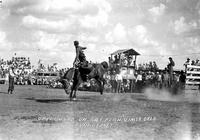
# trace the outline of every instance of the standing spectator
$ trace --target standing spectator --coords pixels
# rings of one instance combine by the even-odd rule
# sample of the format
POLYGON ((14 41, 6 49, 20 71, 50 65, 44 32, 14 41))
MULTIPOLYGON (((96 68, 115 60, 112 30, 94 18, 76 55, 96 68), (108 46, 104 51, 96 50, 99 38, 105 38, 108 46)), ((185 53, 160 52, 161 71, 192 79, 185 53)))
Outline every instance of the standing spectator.
POLYGON ((5 84, 8 85, 9 81, 9 73, 7 71, 5 74, 5 84))
POLYGON ((108 57, 109 62, 109 66, 111 66, 113 63, 112 57, 108 57))
POLYGON ((123 79, 123 90, 122 91, 126 93, 129 92, 130 92, 130 80, 128 79, 123 79))
POLYGON ((153 71, 153 64, 150 60, 149 65, 149 70, 152 71, 153 71))
POLYGON ((27 65, 28 66, 30 66, 31 65, 29 56, 27 62, 28 60, 27 65))
POLYGON ((12 64, 9 69, 9 83, 8 94, 13 94, 14 88, 14 79, 15 75, 14 71, 14 67, 12 64))
POLYGON ((141 92, 142 84, 142 75, 140 71, 139 71, 137 76, 136 79, 136 85, 137 91, 141 92))
POLYGON ((200 66, 200 62, 197 58, 196 63, 197 64, 195 65, 200 66))
POLYGON ((135 75, 133 75, 133 76, 130 80, 130 92, 133 93, 131 92, 135 91, 136 79, 135 75))
POLYGON ((122 84, 123 79, 121 74, 117 74, 115 79, 117 83, 117 93, 120 93, 121 92, 122 84))
POLYGON ((193 60, 192 59, 191 65, 195 65, 195 61, 193 60))
POLYGON ((119 64, 120 59, 119 56, 120 55, 115 55, 114 58, 114 64, 119 64))
POLYGON ((166 88, 170 87, 169 86, 169 75, 167 71, 168 70, 165 70, 163 76, 163 86, 166 88))
POLYGON ((173 68, 175 65, 175 64, 172 58, 170 56, 169 59, 169 64, 166 66, 168 66, 169 74, 169 86, 171 87, 173 80, 173 68))
POLYGON ((197 59, 196 58, 195 65, 198 65, 199 64, 199 60, 197 59))
POLYGON ((115 92, 114 93, 118 91, 116 91, 117 87, 116 80, 115 81, 116 73, 114 70, 113 73, 111 75, 111 80, 110 81, 111 85, 112 89, 111 87, 111 92, 115 92))
POLYGON ((153 67, 154 71, 158 70, 158 67, 155 61, 153 61, 153 67))
POLYGON ((158 73, 157 78, 157 87, 161 89, 162 87, 162 81, 163 83, 162 79, 162 75, 159 71, 158 73))
POLYGON ((186 75, 184 73, 182 69, 179 77, 179 85, 181 90, 183 90, 185 86, 186 79, 186 75))

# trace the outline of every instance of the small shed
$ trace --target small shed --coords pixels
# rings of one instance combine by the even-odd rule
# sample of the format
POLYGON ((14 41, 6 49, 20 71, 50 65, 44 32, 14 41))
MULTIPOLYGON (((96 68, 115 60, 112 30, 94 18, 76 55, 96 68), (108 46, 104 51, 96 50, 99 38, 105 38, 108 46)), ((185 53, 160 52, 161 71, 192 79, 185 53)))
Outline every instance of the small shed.
POLYGON ((125 66, 132 67, 136 67, 136 60, 138 55, 140 55, 138 52, 133 49, 120 49, 122 50, 118 50, 112 53, 111 54, 111 58, 113 58, 113 56, 118 56, 119 62, 120 67, 125 66), (122 62, 122 55, 124 55, 127 59, 132 58, 133 59, 132 62, 133 60, 133 65, 128 65, 130 64, 124 65, 122 62))

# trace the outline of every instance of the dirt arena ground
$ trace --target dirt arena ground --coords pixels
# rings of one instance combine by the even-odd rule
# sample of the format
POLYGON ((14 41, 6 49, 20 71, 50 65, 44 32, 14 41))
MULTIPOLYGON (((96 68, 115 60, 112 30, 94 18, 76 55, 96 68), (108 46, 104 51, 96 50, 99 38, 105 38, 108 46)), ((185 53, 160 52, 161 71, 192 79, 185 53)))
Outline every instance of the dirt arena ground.
POLYGON ((77 101, 70 101, 62 89, 50 89, 39 86, 15 86, 15 94, 9 95, 6 93, 7 89, 7 85, 0 85, 0 140, 195 140, 200 139, 200 105, 198 101, 193 102, 186 100, 181 97, 169 96, 164 91, 162 94, 156 91, 146 91, 151 94, 129 93, 118 94, 110 93, 106 93, 103 95, 93 92, 87 92, 79 91, 77 97, 77 101))

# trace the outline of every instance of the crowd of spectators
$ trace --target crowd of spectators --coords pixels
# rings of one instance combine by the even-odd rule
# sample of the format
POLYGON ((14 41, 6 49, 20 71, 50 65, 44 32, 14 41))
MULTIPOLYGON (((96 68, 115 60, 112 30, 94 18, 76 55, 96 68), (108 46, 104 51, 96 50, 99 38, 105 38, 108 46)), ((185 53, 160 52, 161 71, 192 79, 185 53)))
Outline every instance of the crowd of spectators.
POLYGON ((158 71, 158 67, 155 61, 152 62, 151 60, 149 63, 138 64, 138 70, 145 71, 155 71, 153 72, 158 71))
MULTIPOLYGON (((172 73, 172 77, 169 73, 169 69, 168 66, 170 63, 170 61, 164 70, 159 69, 155 61, 151 62, 142 64, 138 64, 136 71, 132 74, 131 78, 122 77, 124 76, 119 74, 121 73, 120 71, 113 73, 112 70, 108 72, 106 78, 108 84, 107 88, 108 87, 110 92, 118 93, 133 92, 142 92, 145 88, 150 87, 156 88, 163 89, 163 88, 168 89, 175 85, 181 85, 182 88, 184 84, 185 86, 185 79, 186 81, 185 73, 182 71, 175 71, 172 73)), ((172 60, 171 56, 168 60, 172 60)))
MULTIPOLYGON (((111 67, 104 77, 106 80, 105 90, 108 92, 122 93, 129 92, 141 92, 146 87, 165 88, 169 87, 169 76, 167 70, 160 70, 157 65, 155 61, 146 63, 138 64, 137 69, 134 73, 131 78, 125 78, 120 74, 120 70, 116 71, 115 67, 111 67)), ((37 68, 33 67, 30 62, 29 58, 21 57, 14 57, 10 60, 0 59, 0 78, 5 78, 6 84, 8 80, 8 70, 10 65, 14 65, 15 69, 16 76, 15 80, 15 84, 22 85, 46 85, 51 88, 62 87, 61 83, 58 80, 58 76, 65 73, 69 68, 58 69, 56 63, 50 65, 44 66, 40 61, 37 68)), ((83 83, 80 87, 80 89, 96 91, 98 90, 98 86, 94 80, 91 80, 86 83, 83 83)), ((177 73, 173 72, 173 79, 174 83, 181 81, 183 81, 184 73, 177 73), (180 79, 181 76, 181 80, 180 79)), ((195 60, 197 62, 191 61, 191 64, 188 58, 185 64, 198 65, 199 61, 195 60)), ((113 64, 118 64, 117 56, 113 64)), ((131 62, 126 62, 129 64, 131 62)))
POLYGON ((41 72, 41 71, 44 72, 46 71, 51 72, 57 72, 61 70, 57 68, 57 63, 51 64, 53 65, 47 65, 45 68, 45 65, 39 61, 38 63, 38 67, 37 70, 41 72))
POLYGON ((111 57, 108 57, 108 60, 111 74, 116 72, 118 73, 121 66, 135 67, 136 69, 135 59, 134 61, 133 55, 127 54, 122 54, 124 53, 120 54, 114 55, 113 59, 111 55, 111 57))
POLYGON ((0 82, 3 83, 8 84, 8 77, 9 67, 12 65, 14 67, 15 79, 15 84, 20 85, 48 85, 51 87, 55 87, 60 86, 60 84, 57 80, 60 73, 64 74, 67 70, 67 68, 59 69, 57 68, 57 64, 55 63, 46 67, 42 63, 38 63, 38 67, 37 68, 31 65, 30 59, 25 57, 13 57, 11 58, 13 59, 9 60, 0 59, 0 82))
POLYGON ((13 65, 15 69, 15 73, 17 74, 16 78, 16 82, 19 83, 20 80, 21 82, 23 78, 24 79, 30 74, 31 64, 29 58, 21 57, 12 57, 12 59, 11 60, 7 60, 1 59, 0 62, 0 67, 1 65, 0 72, 0 77, 1 79, 5 79, 6 83, 7 83, 8 79, 8 74, 9 66, 12 65, 13 65))
MULTIPOLYGON (((137 71, 132 78, 133 79, 126 79, 121 76, 120 75, 120 74, 113 75, 109 75, 109 74, 106 76, 107 86, 106 88, 108 88, 107 90, 114 93, 118 93, 135 92, 143 92, 144 89, 148 87, 151 87, 161 89, 166 88, 164 89, 170 88, 169 77, 168 72, 164 70, 162 71, 153 72, 151 71, 137 71)), ((178 83, 185 83, 185 78, 183 78, 184 72, 183 74, 183 70, 182 73, 173 72, 173 83, 174 85, 178 83)))
POLYGON ((200 60, 198 59, 194 60, 190 60, 190 58, 187 58, 186 63, 185 61, 184 65, 193 65, 200 66, 200 60))
POLYGON ((187 58, 186 62, 183 64, 185 67, 185 73, 187 70, 187 66, 190 65, 196 66, 200 66, 200 60, 198 59, 194 60, 190 60, 190 58, 187 58))
POLYGON ((126 65, 131 66, 129 65, 134 65, 134 60, 132 55, 120 54, 122 55, 114 55, 114 59, 111 57, 109 57, 109 64, 120 64, 118 65, 122 64, 120 65, 126 65))
POLYGON ((0 59, 0 78, 7 78, 8 80, 8 64, 11 62, 9 61, 5 61, 4 59, 0 59))

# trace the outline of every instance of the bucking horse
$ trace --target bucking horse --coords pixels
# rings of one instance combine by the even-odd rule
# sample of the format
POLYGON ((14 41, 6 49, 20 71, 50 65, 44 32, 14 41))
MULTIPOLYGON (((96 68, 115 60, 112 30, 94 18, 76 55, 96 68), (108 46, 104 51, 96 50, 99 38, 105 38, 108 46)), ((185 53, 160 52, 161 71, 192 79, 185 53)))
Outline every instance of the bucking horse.
POLYGON ((91 79, 94 78, 99 86, 100 95, 101 94, 103 94, 104 86, 106 82, 105 78, 104 80, 104 75, 108 68, 108 64, 105 60, 104 62, 96 64, 88 64, 88 66, 87 67, 81 66, 79 68, 75 69, 76 68, 71 68, 68 70, 66 72, 62 77, 61 75, 60 82, 61 82, 66 93, 67 94, 69 94, 70 100, 76 100, 76 92, 79 86, 82 82, 86 82, 86 81, 91 79))

